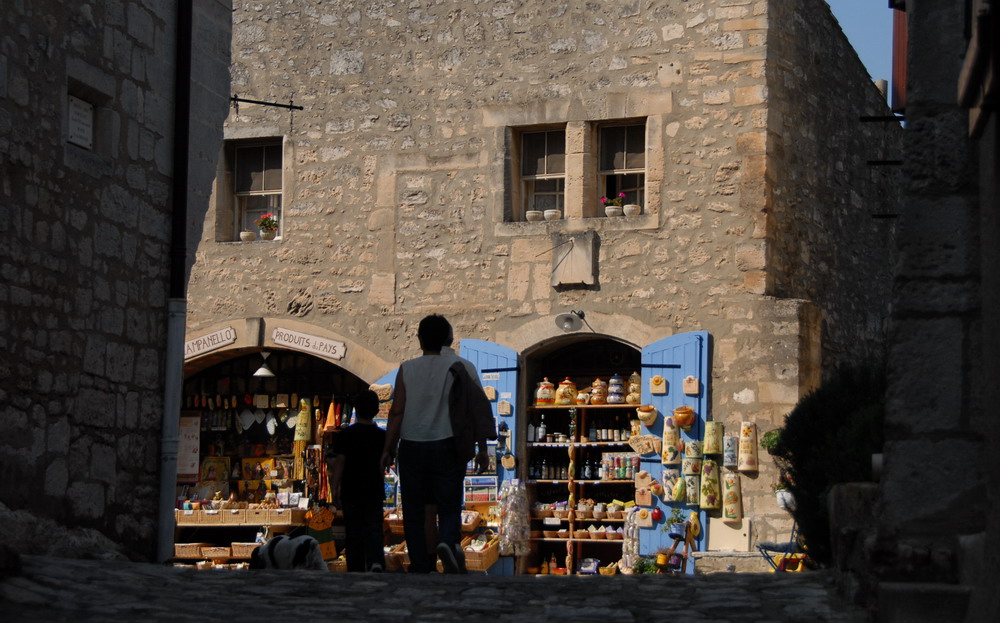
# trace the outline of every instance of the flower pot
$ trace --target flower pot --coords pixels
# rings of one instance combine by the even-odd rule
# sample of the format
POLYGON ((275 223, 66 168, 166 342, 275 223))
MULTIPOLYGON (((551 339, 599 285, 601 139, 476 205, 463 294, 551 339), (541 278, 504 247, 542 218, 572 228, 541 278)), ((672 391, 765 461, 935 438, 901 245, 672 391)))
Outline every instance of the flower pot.
POLYGON ((793 494, 787 490, 775 490, 776 500, 779 507, 780 508, 787 511, 794 511, 795 503, 793 494))
POLYGON ((642 210, 642 206, 635 204, 625 204, 622 209, 625 216, 635 216, 641 214, 642 210))
POLYGON ((526 220, 530 222, 537 222, 543 220, 543 211, 539 210, 530 210, 525 213, 526 220))
POLYGON ((679 523, 673 523, 669 524, 668 536, 673 539, 684 539, 686 536, 687 522, 681 522, 679 523))
POLYGON ((544 210, 544 216, 545 220, 549 221, 553 220, 557 220, 561 218, 562 214, 561 210, 555 209, 544 210))
POLYGON ((264 240, 274 240, 277 234, 276 230, 261 230, 261 238, 264 240))
POLYGON ((611 217, 623 216, 623 209, 621 206, 611 205, 605 205, 605 212, 606 216, 611 217))
POLYGON ((256 240, 257 235, 254 231, 245 230, 240 232, 240 240, 244 242, 252 242, 256 240))

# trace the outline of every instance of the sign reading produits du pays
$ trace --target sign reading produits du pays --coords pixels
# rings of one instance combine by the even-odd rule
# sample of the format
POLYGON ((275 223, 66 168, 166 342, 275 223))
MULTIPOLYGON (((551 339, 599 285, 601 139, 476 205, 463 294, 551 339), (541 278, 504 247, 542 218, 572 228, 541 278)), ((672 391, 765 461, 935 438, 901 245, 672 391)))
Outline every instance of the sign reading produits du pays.
POLYGON ((346 344, 344 343, 279 327, 274 329, 272 337, 275 344, 292 348, 316 354, 325 357, 338 360, 343 358, 346 353, 346 344))
POLYGON ((236 330, 232 327, 227 327, 212 333, 195 338, 185 342, 185 359, 209 352, 235 342, 237 338, 236 330))

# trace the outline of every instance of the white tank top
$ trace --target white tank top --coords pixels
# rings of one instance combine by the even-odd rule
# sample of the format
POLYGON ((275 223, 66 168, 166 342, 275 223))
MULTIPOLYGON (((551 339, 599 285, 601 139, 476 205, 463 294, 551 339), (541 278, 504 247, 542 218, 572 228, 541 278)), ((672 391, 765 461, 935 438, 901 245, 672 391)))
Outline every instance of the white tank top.
POLYGON ((400 434, 402 439, 412 441, 434 441, 453 437, 449 411, 449 398, 454 378, 448 371, 451 365, 460 359, 456 355, 444 355, 425 355, 402 363, 403 379, 406 390, 406 402, 400 434))

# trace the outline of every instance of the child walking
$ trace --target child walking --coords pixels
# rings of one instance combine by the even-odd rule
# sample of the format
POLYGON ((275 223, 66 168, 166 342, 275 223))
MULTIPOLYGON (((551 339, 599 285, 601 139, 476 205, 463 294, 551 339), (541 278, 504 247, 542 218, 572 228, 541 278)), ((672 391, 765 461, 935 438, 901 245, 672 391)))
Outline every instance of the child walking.
POLYGON ((365 390, 359 397, 355 406, 356 422, 348 428, 335 433, 333 450, 336 455, 331 476, 331 487, 335 499, 339 499, 343 509, 346 533, 346 554, 348 572, 381 572, 384 568, 383 544, 384 540, 382 503, 384 498, 384 472, 380 461, 386 433, 372 421, 378 411, 378 397, 372 390, 365 390))

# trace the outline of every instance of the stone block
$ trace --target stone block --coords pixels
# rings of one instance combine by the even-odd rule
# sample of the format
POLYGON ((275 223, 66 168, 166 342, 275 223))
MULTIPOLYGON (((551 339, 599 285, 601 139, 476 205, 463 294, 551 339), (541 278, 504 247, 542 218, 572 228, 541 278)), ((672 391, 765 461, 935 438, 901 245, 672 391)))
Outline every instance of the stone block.
POLYGON ((79 482, 74 482, 68 487, 67 497, 71 510, 75 516, 85 519, 95 519, 102 516, 105 511, 105 491, 103 486, 97 483, 79 482))
POLYGON ((948 621, 960 622, 965 620, 965 612, 969 602, 971 591, 971 587, 951 584, 916 582, 911 583, 899 582, 879 582, 878 587, 877 605, 878 610, 877 619, 880 623, 936 623, 948 621))
POLYGON ((759 394, 759 402, 764 403, 795 405, 799 399, 799 394, 797 382, 790 383, 768 382, 758 382, 759 394))
POLYGON ((965 321, 961 318, 901 318, 896 322, 891 350, 891 359, 908 362, 906 366, 893 369, 887 394, 886 427, 914 434, 964 429, 965 425, 962 410, 965 394, 964 387, 966 380, 963 372, 965 352, 962 339, 955 337, 965 335, 965 321))
POLYGON ((46 467, 44 481, 44 493, 49 496, 61 498, 66 495, 68 480, 68 473, 66 461, 62 458, 56 458, 46 467))
POLYGON ((396 276, 392 273, 377 273, 372 276, 371 283, 368 294, 368 300, 371 305, 395 305, 395 292, 396 276))
POLYGON ((746 87, 739 87, 734 89, 734 105, 738 107, 764 104, 767 100, 767 90, 765 85, 754 85, 746 87))
POLYGON ((885 531, 889 534, 900 532, 916 536, 939 537, 941 533, 955 534, 980 532, 984 521, 985 501, 982 495, 982 476, 975 466, 980 464, 982 448, 979 440, 958 438, 927 438, 893 442, 890 437, 884 448, 884 464, 881 482, 882 501, 879 518, 880 532, 885 531), (941 460, 945 457, 956 457, 949 460, 941 460))
POLYGON ((757 17, 753 18, 734 20, 730 20, 723 22, 722 27, 724 31, 735 31, 758 30, 767 29, 768 21, 766 17, 757 17))

